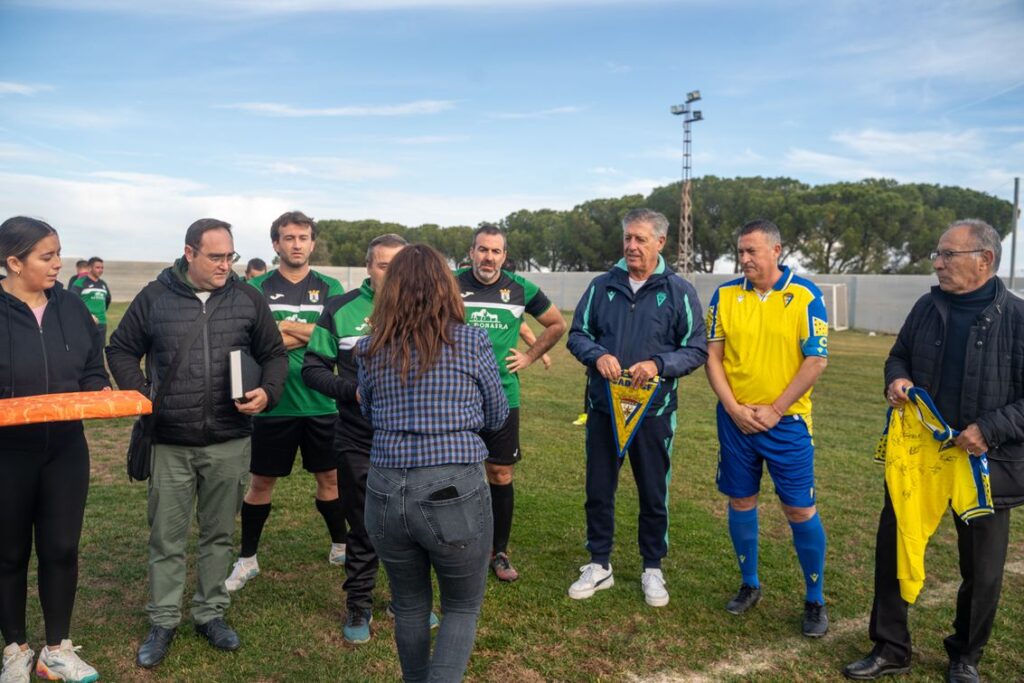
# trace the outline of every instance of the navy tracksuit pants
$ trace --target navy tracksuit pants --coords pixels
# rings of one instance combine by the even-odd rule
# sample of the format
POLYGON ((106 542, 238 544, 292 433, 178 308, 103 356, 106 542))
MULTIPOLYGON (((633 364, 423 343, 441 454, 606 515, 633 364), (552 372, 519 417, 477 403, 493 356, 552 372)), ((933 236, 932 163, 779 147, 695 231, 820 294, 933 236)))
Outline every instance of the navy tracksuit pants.
MULTIPOLYGON (((647 413, 628 449, 627 455, 638 489, 640 508, 638 524, 638 545, 645 568, 658 568, 668 549, 668 523, 667 496, 671 465, 670 459, 675 422, 674 413, 659 415, 647 413)), ((610 414, 592 408, 586 426, 586 494, 587 546, 593 562, 607 566, 613 545, 615 494, 617 488, 619 471, 623 461, 619 459, 610 414)))

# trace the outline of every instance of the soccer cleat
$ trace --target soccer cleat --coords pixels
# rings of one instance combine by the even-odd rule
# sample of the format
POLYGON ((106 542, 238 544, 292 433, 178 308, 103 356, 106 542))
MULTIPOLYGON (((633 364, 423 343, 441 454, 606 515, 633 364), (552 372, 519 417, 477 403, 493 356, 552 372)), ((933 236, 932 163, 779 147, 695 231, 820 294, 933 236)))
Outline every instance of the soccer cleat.
POLYGON ((360 644, 368 642, 371 638, 370 625, 372 622, 372 614, 370 610, 354 609, 349 609, 343 627, 343 637, 345 641, 354 644, 360 644))
POLYGON ((99 679, 99 675, 95 669, 80 658, 76 652, 82 648, 74 645, 70 639, 63 639, 58 649, 52 650, 45 646, 41 652, 36 667, 36 677, 51 681, 64 681, 68 683, 91 683, 99 679))
POLYGON ((332 565, 339 565, 343 566, 345 564, 346 556, 346 543, 332 543, 329 553, 329 563, 332 565))
POLYGON ((587 424, 588 414, 586 413, 581 413, 572 423, 573 425, 578 426, 584 426, 587 424))
POLYGON ((667 605, 669 601, 669 595, 665 586, 666 582, 660 569, 654 568, 646 568, 641 577, 641 583, 646 603, 653 607, 661 607, 667 605))
POLYGON ((22 650, 18 644, 12 643, 4 648, 2 660, 2 672, 0 672, 0 683, 30 683, 35 652, 30 649, 22 650))
POLYGON ((511 582, 516 581, 519 577, 517 570, 512 566, 506 552, 498 552, 492 558, 490 564, 491 568, 498 579, 505 582, 511 582))
POLYGON ((580 567, 581 577, 569 587, 568 593, 569 597, 579 600, 590 598, 596 591, 611 588, 614 584, 611 565, 606 569, 599 564, 590 563, 580 567))
POLYGON ((812 638, 818 638, 823 636, 827 633, 829 626, 829 620, 827 610, 824 604, 807 601, 805 603, 802 629, 803 635, 812 638))
POLYGON ((225 587, 230 594, 243 588, 246 583, 258 575, 260 571, 257 559, 255 555, 251 557, 247 558, 240 557, 234 564, 231 572, 229 576, 225 581, 225 587))
MULTIPOLYGON (((431 630, 438 628, 440 624, 440 620, 435 612, 431 611, 429 619, 429 626, 431 630)), ((391 603, 389 603, 386 608, 386 612, 387 616, 393 619, 395 616, 391 603)))
POLYGON ((761 589, 753 587, 744 583, 741 586, 737 594, 727 604, 725 608, 727 612, 736 615, 741 615, 756 605, 761 600, 761 589))

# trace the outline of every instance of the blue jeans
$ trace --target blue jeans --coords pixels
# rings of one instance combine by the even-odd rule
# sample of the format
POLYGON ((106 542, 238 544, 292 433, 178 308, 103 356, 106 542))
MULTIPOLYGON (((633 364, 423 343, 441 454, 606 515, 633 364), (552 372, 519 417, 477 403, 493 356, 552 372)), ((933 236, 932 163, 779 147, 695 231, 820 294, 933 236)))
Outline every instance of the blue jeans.
POLYGON ((468 465, 449 465, 415 468, 379 468, 371 465, 367 480, 365 514, 365 526, 389 578, 395 615, 395 636, 404 681, 460 681, 473 648, 477 622, 484 593, 493 529, 490 495, 482 463, 468 465), (431 566, 437 575, 443 614, 434 652, 431 658, 429 620, 432 604, 431 566), (455 491, 439 500, 435 493, 453 486, 455 491))

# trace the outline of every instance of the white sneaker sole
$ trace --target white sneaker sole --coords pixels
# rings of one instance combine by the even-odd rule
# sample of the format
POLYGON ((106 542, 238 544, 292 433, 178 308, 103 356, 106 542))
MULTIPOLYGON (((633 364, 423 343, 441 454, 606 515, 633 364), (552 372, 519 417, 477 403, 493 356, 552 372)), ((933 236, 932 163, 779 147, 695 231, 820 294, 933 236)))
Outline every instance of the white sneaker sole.
POLYGON ((241 579, 237 582, 231 582, 230 579, 225 581, 225 588, 230 594, 240 590, 252 579, 259 575, 258 571, 241 579))
POLYGON ((669 597, 670 596, 666 595, 662 597, 655 598, 650 596, 645 593, 645 601, 649 606, 656 607, 661 607, 666 606, 669 602, 669 597))
POLYGON ((614 584, 614 577, 611 575, 604 580, 593 587, 585 589, 575 589, 571 585, 568 592, 570 598, 578 600, 586 599, 592 597, 597 591, 611 588, 614 584))

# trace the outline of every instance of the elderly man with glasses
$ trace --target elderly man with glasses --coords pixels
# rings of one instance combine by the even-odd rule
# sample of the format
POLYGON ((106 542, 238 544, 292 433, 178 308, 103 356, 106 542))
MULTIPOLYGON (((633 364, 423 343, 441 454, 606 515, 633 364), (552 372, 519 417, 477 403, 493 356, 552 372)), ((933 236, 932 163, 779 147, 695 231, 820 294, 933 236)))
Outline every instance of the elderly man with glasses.
POLYGON ((194 507, 199 529, 196 590, 191 611, 195 629, 218 650, 235 650, 241 645, 238 636, 223 620, 230 598, 224 585, 232 558, 232 534, 249 476, 252 416, 274 407, 282 393, 288 369, 288 356, 267 302, 256 289, 243 283, 230 268, 237 259, 229 223, 209 218, 193 222, 185 236, 184 256, 159 274, 132 302, 106 348, 110 369, 121 389, 136 389, 152 397, 162 389, 163 394, 154 414, 152 468, 149 484, 149 602, 146 609, 152 628, 137 653, 137 663, 146 669, 157 665, 165 656, 181 619, 181 602, 186 576, 186 550, 194 507), (249 353, 262 372, 257 386, 235 400, 231 391, 229 353, 237 348, 249 353), (145 357, 146 375, 139 367, 145 357))
MULTIPOLYGON (((938 411, 958 433, 955 444, 973 456, 987 453, 994 514, 972 518, 969 524, 954 514, 962 580, 957 597, 953 633, 943 641, 949 658, 947 680, 954 683, 979 681, 978 663, 991 632, 999 599, 1009 539, 1010 508, 1024 503, 1024 301, 1008 291, 996 274, 1000 261, 1001 247, 999 234, 983 220, 967 219, 953 222, 941 237, 932 258, 939 284, 918 300, 904 324, 885 364, 886 399, 895 409, 906 404, 910 387, 920 387, 933 396, 938 411)), ((897 518, 887 486, 876 539, 875 592, 868 633, 875 646, 870 654, 843 669, 847 678, 866 681, 910 670, 911 640, 908 628, 908 604, 901 595, 897 567, 897 518)))

